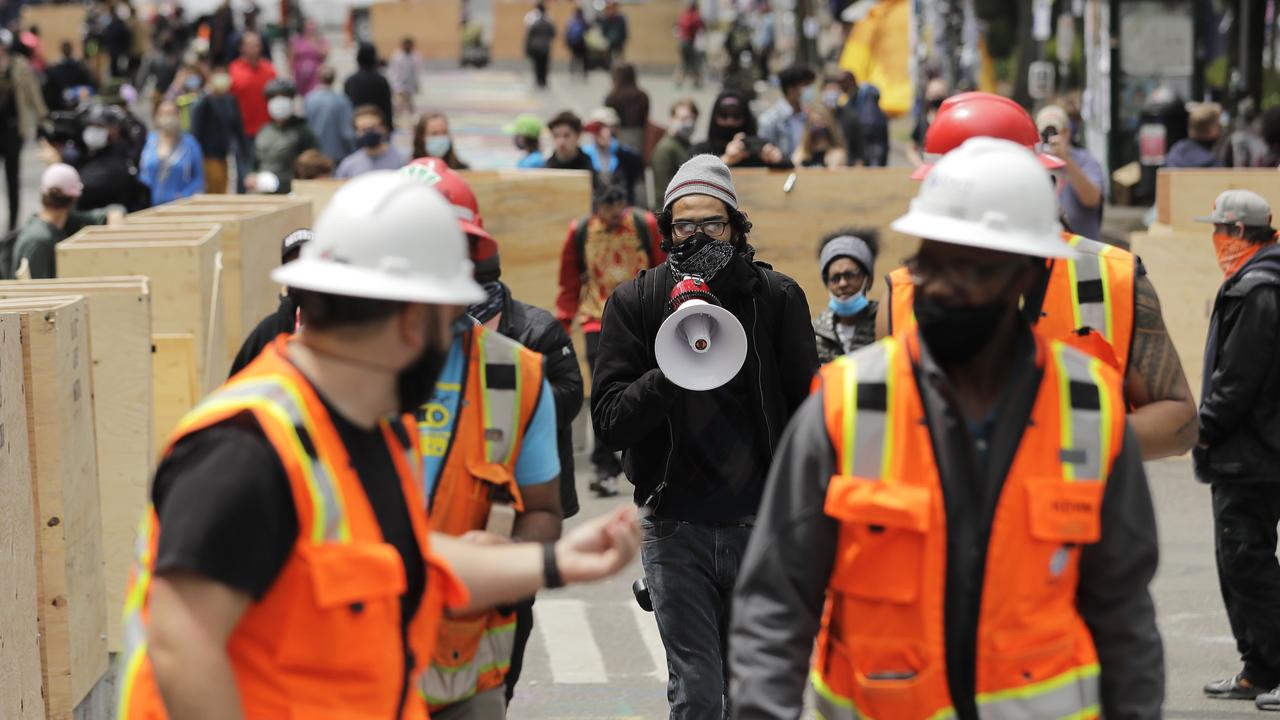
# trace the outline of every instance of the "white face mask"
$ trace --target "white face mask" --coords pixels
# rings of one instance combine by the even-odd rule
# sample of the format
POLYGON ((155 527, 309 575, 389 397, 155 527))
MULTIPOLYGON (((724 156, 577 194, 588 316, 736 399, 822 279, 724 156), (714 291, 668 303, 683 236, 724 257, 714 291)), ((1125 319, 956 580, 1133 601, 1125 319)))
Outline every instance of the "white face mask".
POLYGON ((429 156, 440 158, 448 154, 451 147, 451 138, 446 135, 440 135, 436 136, 427 136, 425 143, 425 148, 429 156))
POLYGON ((269 116, 274 120, 278 122, 284 121, 294 115, 294 104, 292 98, 285 96, 277 96, 268 101, 267 108, 269 116))
POLYGON ((91 150, 98 150, 103 148, 108 144, 109 138, 109 132, 106 127, 96 126, 88 126, 83 131, 82 138, 87 148, 91 150))

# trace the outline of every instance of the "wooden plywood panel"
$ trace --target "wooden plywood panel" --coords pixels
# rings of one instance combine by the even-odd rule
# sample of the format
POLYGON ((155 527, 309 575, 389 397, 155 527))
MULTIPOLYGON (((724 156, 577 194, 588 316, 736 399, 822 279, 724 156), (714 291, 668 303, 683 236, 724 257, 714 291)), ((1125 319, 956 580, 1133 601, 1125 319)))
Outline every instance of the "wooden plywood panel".
POLYGON ((92 388, 87 305, 82 297, 0 301, 0 313, 14 313, 20 318, 27 415, 29 452, 32 462, 39 526, 41 589, 38 615, 43 647, 43 678, 48 717, 70 719, 74 709, 107 670, 106 615, 100 514, 92 407, 92 388))
POLYGON ((584 171, 512 171, 470 172, 464 174, 476 196, 486 227, 496 239, 501 249, 504 281, 521 300, 545 307, 552 307, 557 289, 560 256, 570 222, 590 211, 590 174, 584 171))
POLYGON ((1197 403, 1200 399, 1203 356, 1214 299, 1223 280, 1221 271, 1217 264, 1209 236, 1204 233, 1171 232, 1166 234, 1139 233, 1130 234, 1131 250, 1141 258, 1160 299, 1163 317, 1197 403))
POLYGON ((0 282, 0 299, 32 298, 74 294, 84 296, 88 302, 93 388, 92 398, 99 477, 99 488, 107 605, 108 645, 112 653, 121 650, 122 637, 119 608, 123 607, 125 585, 134 555, 134 537, 137 521, 146 507, 148 484, 154 453, 151 363, 150 302, 147 278, 139 278, 98 281, 94 279, 62 279, 30 282, 0 282))
POLYGON ((223 368, 228 367, 246 336, 262 318, 274 311, 278 304, 279 288, 270 278, 270 271, 280 263, 280 241, 292 230, 311 225, 312 205, 302 200, 286 200, 267 205, 220 205, 209 203, 195 203, 166 205, 129 216, 129 223, 163 225, 171 221, 192 222, 216 222, 222 226, 221 244, 223 252, 223 308, 225 312, 223 350, 223 368))
POLYGON ((27 720, 43 719, 45 715, 42 685, 37 608, 38 604, 38 521, 32 482, 29 454, 22 348, 20 341, 20 317, 0 314, 0 579, 0 669, 0 717, 27 720))
POLYGON ((619 6, 627 19, 629 35, 625 50, 625 61, 643 67, 673 67, 678 64, 679 58, 678 42, 674 33, 674 28, 683 4, 675 0, 651 0, 619 6))
POLYGON ((915 252, 919 240, 889 230, 889 223, 906 212, 910 201, 917 193, 920 185, 909 178, 910 170, 905 168, 855 168, 847 170, 801 170, 790 193, 783 192, 783 186, 789 173, 763 170, 734 170, 733 177, 741 208, 748 214, 753 226, 749 241, 757 250, 757 258, 796 280, 804 289, 812 312, 819 309, 828 293, 819 276, 817 257, 819 240, 826 234, 846 226, 871 227, 879 230, 881 247, 871 297, 878 297, 883 288, 883 276, 901 264, 902 260, 915 252))
POLYGON ((296 180, 292 183, 290 197, 312 203, 312 213, 313 223, 320 215, 323 210, 328 204, 333 195, 346 181, 341 179, 325 178, 326 179, 303 180, 296 180))
POLYGON ((144 275, 150 279, 152 333, 183 333, 192 335, 197 345, 196 372, 205 392, 216 387, 224 380, 229 365, 223 349, 224 293, 215 293, 215 283, 219 283, 218 256, 220 231, 210 230, 199 239, 165 240, 136 240, 128 242, 112 242, 87 236, 82 240, 79 234, 59 244, 57 248, 59 271, 63 277, 94 277, 113 274, 144 275))
POLYGON ((415 38, 417 51, 427 60, 457 60, 461 55, 461 3, 457 0, 394 0, 387 2, 378 2, 369 7, 370 24, 374 43, 381 58, 389 58, 406 36, 415 38))
POLYGON ((194 406, 201 396, 198 381, 194 370, 196 346, 193 336, 189 334, 155 334, 152 338, 154 348, 153 367, 153 389, 155 401, 156 448, 164 447, 168 437, 179 421, 194 406))
MULTIPOLYGON (((490 48, 492 57, 496 60, 520 61, 526 59, 525 48, 525 17, 537 4, 532 0, 503 0, 492 5, 493 15, 493 35, 490 48)), ((564 39, 568 22, 572 16, 575 4, 564 0, 554 0, 546 4, 549 18, 556 27, 557 33, 552 50, 552 60, 568 62, 570 55, 564 39)))
POLYGON ((1233 189, 1247 189, 1262 195, 1274 209, 1280 207, 1280 174, 1273 169, 1159 169, 1157 176, 1157 221, 1177 232, 1198 233, 1207 238, 1211 232, 1211 225, 1194 222, 1194 218, 1209 215, 1215 200, 1222 191, 1233 189))
POLYGON ((84 4, 24 4, 21 9, 21 26, 25 29, 34 25, 40 27, 40 46, 47 64, 56 63, 61 57, 61 45, 63 41, 71 42, 75 57, 82 57, 82 36, 87 13, 84 4))

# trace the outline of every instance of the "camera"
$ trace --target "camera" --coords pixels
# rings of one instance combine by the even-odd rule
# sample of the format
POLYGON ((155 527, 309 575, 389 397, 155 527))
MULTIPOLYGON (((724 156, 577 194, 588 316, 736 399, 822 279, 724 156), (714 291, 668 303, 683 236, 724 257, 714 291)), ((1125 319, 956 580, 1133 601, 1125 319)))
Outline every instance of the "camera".
POLYGON ((651 597, 644 578, 643 577, 634 581, 632 588, 633 594, 639 606, 647 612, 653 612, 651 597))
POLYGON ((37 128, 37 138, 47 142, 56 150, 63 162, 77 167, 85 154, 82 138, 84 126, 82 113, 75 110, 56 110, 49 113, 48 117, 40 122, 37 128))

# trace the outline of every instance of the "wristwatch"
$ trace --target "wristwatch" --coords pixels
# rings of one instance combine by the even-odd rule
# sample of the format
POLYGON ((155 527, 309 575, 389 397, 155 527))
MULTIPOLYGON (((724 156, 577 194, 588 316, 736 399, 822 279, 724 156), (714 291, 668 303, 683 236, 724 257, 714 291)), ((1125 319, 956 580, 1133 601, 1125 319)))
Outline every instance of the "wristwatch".
POLYGON ((544 566, 543 570, 544 580, 544 588, 551 589, 559 588, 564 586, 564 582, 557 565, 555 553, 555 542, 544 542, 543 549, 544 566))

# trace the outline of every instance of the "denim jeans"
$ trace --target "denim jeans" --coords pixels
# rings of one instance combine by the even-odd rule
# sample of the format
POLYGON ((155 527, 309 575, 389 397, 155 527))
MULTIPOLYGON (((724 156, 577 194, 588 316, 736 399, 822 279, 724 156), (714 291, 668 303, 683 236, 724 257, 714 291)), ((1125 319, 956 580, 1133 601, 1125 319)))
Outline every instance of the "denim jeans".
POLYGON ((728 717, 728 635, 733 590, 751 530, 750 526, 708 525, 648 517, 642 520, 644 537, 641 552, 646 580, 667 658, 669 680, 667 692, 671 719, 676 720, 720 720, 728 717))

